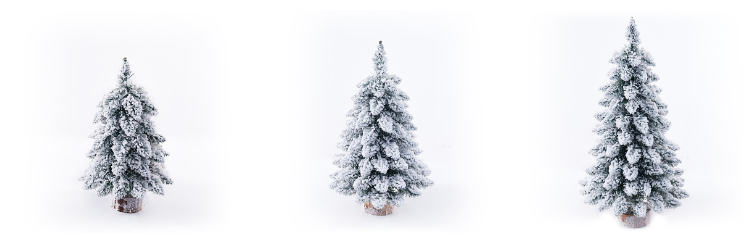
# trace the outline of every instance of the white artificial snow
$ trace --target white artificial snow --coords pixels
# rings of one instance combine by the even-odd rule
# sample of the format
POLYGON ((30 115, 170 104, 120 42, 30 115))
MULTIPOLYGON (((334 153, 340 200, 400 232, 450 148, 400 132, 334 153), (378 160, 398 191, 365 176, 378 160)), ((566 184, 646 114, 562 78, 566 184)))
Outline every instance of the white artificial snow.
POLYGON ((594 132, 601 136, 598 144, 589 152, 597 158, 597 163, 586 171, 590 176, 580 183, 584 188, 581 193, 586 196, 586 203, 597 205, 601 211, 613 207, 613 213, 619 216, 631 209, 636 217, 646 217, 648 204, 655 212, 660 212, 665 208, 674 208, 680 205, 679 199, 687 198, 688 194, 683 189, 682 170, 675 167, 681 162, 675 155, 677 146, 665 138, 664 133, 669 129, 670 123, 665 118, 667 106, 657 97, 661 90, 651 83, 658 80, 658 76, 648 67, 655 65, 650 55, 640 46, 639 34, 632 17, 627 34, 628 44, 619 52, 615 54, 611 62, 618 66, 609 72, 611 82, 601 88, 606 95, 599 103, 607 110, 595 116, 600 122, 594 132))
POLYGON ((142 198, 147 190, 163 196, 163 184, 171 184, 172 181, 164 169, 164 157, 169 155, 161 147, 160 143, 165 142, 165 138, 155 132, 155 127, 149 118, 157 114, 157 110, 148 98, 146 93, 140 86, 134 85, 131 81, 132 74, 129 64, 125 58, 119 79, 119 85, 102 99, 98 106, 101 110, 95 116, 94 123, 102 123, 91 137, 95 140, 93 147, 87 155, 92 160, 90 166, 82 178, 85 189, 96 189, 99 196, 104 196, 114 193, 116 200, 127 197, 142 198))
POLYGON ((365 79, 358 85, 359 91, 353 98, 355 105, 346 116, 353 118, 341 135, 343 141, 337 146, 346 153, 337 155, 334 163, 340 170, 330 176, 335 180, 330 187, 343 195, 355 195, 357 203, 370 203, 374 209, 383 209, 386 205, 399 206, 406 196, 413 197, 420 195, 419 189, 430 186, 434 183, 426 177, 431 173, 428 167, 415 157, 422 152, 415 141, 413 132, 417 129, 411 122, 412 116, 406 112, 408 96, 396 87, 402 80, 398 77, 387 73, 386 58, 381 41, 373 59, 375 66, 375 74, 365 79))

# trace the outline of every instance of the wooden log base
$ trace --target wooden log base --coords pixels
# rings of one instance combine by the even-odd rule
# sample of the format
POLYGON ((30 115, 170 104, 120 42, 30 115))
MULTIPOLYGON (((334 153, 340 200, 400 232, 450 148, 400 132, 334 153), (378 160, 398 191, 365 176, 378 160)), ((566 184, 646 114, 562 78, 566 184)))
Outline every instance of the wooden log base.
POLYGON ((645 217, 636 217, 630 209, 629 212, 628 212, 618 217, 621 221, 622 225, 629 228, 640 228, 645 226, 649 224, 651 220, 651 210, 648 206, 647 211, 645 217))
POLYGON ((134 213, 138 212, 142 210, 143 203, 143 199, 141 198, 133 198, 128 196, 128 197, 117 199, 113 201, 112 207, 118 211, 118 212, 129 213, 134 213))
POLYGON ((378 209, 374 208, 374 206, 369 202, 365 203, 364 204, 365 212, 372 215, 381 216, 385 216, 391 214, 394 209, 394 207, 388 204, 383 207, 384 208, 378 209))

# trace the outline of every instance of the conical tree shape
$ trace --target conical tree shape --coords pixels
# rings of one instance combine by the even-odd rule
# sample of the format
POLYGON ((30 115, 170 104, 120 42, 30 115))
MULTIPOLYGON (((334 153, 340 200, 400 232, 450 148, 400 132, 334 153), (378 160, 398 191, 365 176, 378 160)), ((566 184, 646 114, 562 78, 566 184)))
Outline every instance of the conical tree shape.
POLYGON ((639 33, 632 17, 627 33, 628 44, 619 52, 615 54, 610 62, 618 65, 609 74, 611 81, 600 89, 605 93, 605 97, 598 103, 607 109, 595 116, 600 123, 593 132, 601 136, 598 144, 589 152, 597 158, 597 163, 586 171, 590 175, 580 183, 584 188, 581 193, 586 196, 586 203, 599 206, 601 211, 612 207, 615 215, 622 215, 631 209, 636 217, 645 217, 648 203, 654 211, 661 213, 664 208, 674 208, 680 205, 679 200, 689 196, 683 189, 682 170, 675 168, 680 162, 675 153, 678 147, 664 137, 665 132, 669 129, 670 123, 665 117, 668 112, 667 107, 658 96, 661 90, 651 83, 659 79, 649 68, 655 64, 649 53, 640 47, 639 33))
POLYGON ((356 195, 356 201, 377 209, 384 209, 387 205, 399 206, 406 196, 413 197, 420 195, 419 189, 430 186, 434 183, 427 178, 431 170, 415 156, 421 153, 415 141, 413 132, 417 129, 411 122, 412 116, 406 112, 408 96, 396 86, 402 81, 399 77, 387 73, 387 61, 381 41, 373 59, 375 73, 358 84, 359 92, 352 98, 356 106, 346 114, 350 119, 347 127, 341 134, 343 141, 337 145, 346 154, 337 154, 334 162, 341 170, 331 175, 334 180, 330 187, 343 195, 356 195))
POLYGON ((96 189, 99 196, 104 196, 114 193, 115 201, 124 198, 142 198, 147 190, 163 196, 163 184, 173 184, 171 180, 164 169, 164 157, 168 155, 159 144, 165 142, 165 138, 156 132, 154 125, 151 121, 151 116, 157 115, 157 110, 148 98, 145 90, 131 82, 132 73, 126 57, 119 78, 119 83, 117 87, 104 97, 98 106, 101 110, 95 115, 94 123, 101 123, 97 130, 91 136, 95 141, 93 146, 88 155, 92 161, 85 175, 81 178, 84 182, 84 189, 96 189))

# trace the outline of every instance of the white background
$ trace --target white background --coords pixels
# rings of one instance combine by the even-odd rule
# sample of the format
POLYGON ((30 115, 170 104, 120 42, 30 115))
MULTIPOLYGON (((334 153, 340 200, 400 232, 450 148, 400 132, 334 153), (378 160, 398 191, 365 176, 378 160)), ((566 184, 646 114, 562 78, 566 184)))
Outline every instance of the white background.
POLYGON ((392 12, 353 11, 344 13, 334 12, 303 13, 298 16, 296 29, 291 40, 296 42, 294 55, 299 55, 293 67, 297 113, 293 124, 298 126, 297 147, 299 155, 298 190, 307 192, 296 194, 298 203, 307 207, 299 217, 300 227, 334 230, 363 229, 427 229, 449 231, 460 231, 469 226, 474 191, 470 176, 477 169, 470 154, 472 147, 469 141, 473 131, 469 127, 473 115, 468 97, 475 86, 471 78, 469 35, 464 28, 467 24, 463 16, 447 12, 392 12), (362 206, 353 202, 353 198, 331 192, 329 175, 338 170, 332 163, 332 155, 342 152, 336 146, 348 119, 345 115, 353 106, 352 98, 357 91, 357 84, 374 73, 372 58, 381 39, 388 57, 388 72, 404 79, 399 87, 410 96, 408 112, 414 116, 413 123, 417 126, 416 139, 424 153, 420 157, 432 170, 431 178, 438 185, 424 190, 424 196, 408 200, 389 219, 383 220, 362 214, 362 206))
POLYGON ((87 249, 141 247, 223 248, 231 247, 363 249, 438 248, 528 248, 621 249, 635 247, 739 247, 738 237, 744 236, 746 189, 743 155, 745 136, 744 63, 745 19, 739 19, 734 4, 716 1, 706 5, 659 3, 620 5, 539 2, 522 5, 487 5, 480 3, 382 2, 380 7, 351 4, 288 2, 273 6, 134 1, 115 4, 36 3, 10 6, 0 11, 0 26, 4 33, 0 46, 0 82, 2 86, 2 187, 5 195, 0 213, 8 246, 24 249, 47 247, 87 249), (654 56, 663 101, 669 105, 671 129, 666 136, 681 146, 686 191, 691 194, 679 208, 655 215, 649 227, 634 230, 621 227, 609 211, 601 212, 584 203, 577 184, 594 160, 587 152, 596 141, 594 113, 601 111, 599 87, 606 83, 610 57, 625 44, 625 30, 630 15, 636 18, 644 48, 654 56), (385 218, 366 215, 361 206, 329 189, 332 161, 357 83, 373 72, 371 58, 381 39, 389 60, 389 72, 404 79, 400 87, 411 97, 408 110, 413 116, 423 161, 430 166, 435 184, 385 218), (76 178, 86 170, 96 104, 113 87, 124 56, 130 60, 136 83, 145 87, 160 113, 155 119, 157 130, 166 137, 167 167, 176 184, 165 187, 166 196, 148 195, 145 210, 128 216, 110 209, 111 197, 97 198, 94 191, 83 190, 76 178), (312 11, 316 9, 448 9, 453 11, 312 11))
POLYGON ((27 46, 34 49, 27 51, 30 89, 35 93, 26 98, 33 103, 28 118, 34 131, 31 141, 36 152, 30 157, 27 182, 37 184, 31 188, 23 206, 32 226, 42 227, 44 231, 87 232, 97 228, 118 232, 165 227, 179 229, 197 229, 215 218, 221 183, 215 179, 222 169, 216 163, 218 156, 215 127, 217 103, 215 86, 218 81, 217 64, 218 52, 211 31, 196 19, 162 18, 154 15, 140 14, 130 21, 127 15, 78 15, 61 13, 35 22, 38 29, 30 34, 27 46), (111 205, 111 197, 96 198, 95 192, 82 190, 77 179, 88 166, 89 159, 80 157, 90 150, 92 139, 85 137, 93 132, 97 126, 90 122, 98 109, 95 105, 115 87, 124 56, 128 56, 134 76, 133 82, 144 87, 160 113, 153 118, 157 131, 167 138, 164 148, 172 155, 166 166, 174 180, 179 180, 179 186, 167 186, 171 196, 147 196, 146 203, 148 208, 162 208, 134 217, 113 215, 106 211, 97 210, 111 205))
MULTIPOLYGON (((662 216, 672 220, 673 225, 699 225, 728 224, 740 216, 742 204, 741 198, 743 194, 741 181, 744 162, 740 156, 747 149, 739 142, 745 135, 744 101, 740 99, 746 88, 734 81, 741 78, 739 55, 735 53, 739 43, 734 31, 739 29, 727 19, 708 17, 697 18, 688 16, 643 14, 635 16, 643 47, 651 54, 657 65, 652 69, 661 79, 653 84, 663 89, 660 97, 668 106, 668 119, 673 124, 666 136, 682 148, 677 152, 682 162, 678 167, 687 171, 684 176, 691 198, 682 200, 683 204, 678 210, 667 211, 662 216), (710 215, 698 217, 693 215, 710 215)), ((566 193, 578 187, 568 188, 557 177, 579 177, 580 165, 592 166, 595 160, 582 150, 594 145, 598 136, 589 132, 598 122, 589 115, 603 110, 593 105, 604 96, 597 88, 608 82, 606 72, 613 68, 613 64, 595 63, 608 61, 616 50, 620 50, 625 40, 626 15, 607 15, 560 19, 547 27, 547 39, 555 42, 546 45, 544 54, 549 56, 542 68, 548 71, 541 73, 545 82, 554 84, 542 86, 539 90, 548 103, 558 105, 541 107, 541 125, 554 125, 544 128, 541 138, 549 155, 542 166, 557 165, 546 172, 548 188, 555 188, 547 199, 562 203, 566 193), (624 25, 624 31, 611 29, 616 26, 624 25)), ((590 213, 575 207, 562 211, 566 214, 581 217, 590 213)))

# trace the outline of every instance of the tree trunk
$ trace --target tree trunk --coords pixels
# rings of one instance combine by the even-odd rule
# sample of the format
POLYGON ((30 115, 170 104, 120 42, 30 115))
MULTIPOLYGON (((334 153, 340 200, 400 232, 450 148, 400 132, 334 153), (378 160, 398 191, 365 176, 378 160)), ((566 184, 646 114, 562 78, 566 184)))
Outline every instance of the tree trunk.
POLYGON ((128 213, 134 213, 138 212, 142 210, 143 202, 143 198, 133 198, 132 196, 128 195, 126 197, 114 200, 112 206, 115 209, 119 212, 128 213))
POLYGON ((620 216, 619 217, 623 226, 630 228, 640 228, 645 226, 649 224, 651 219, 651 208, 647 202, 647 209, 645 217, 636 217, 633 212, 631 208, 625 213, 620 216))
POLYGON ((386 204, 383 208, 379 209, 374 208, 372 204, 369 202, 365 203, 364 202, 365 212, 372 215, 380 216, 383 216, 391 214, 394 208, 390 204, 386 204))

